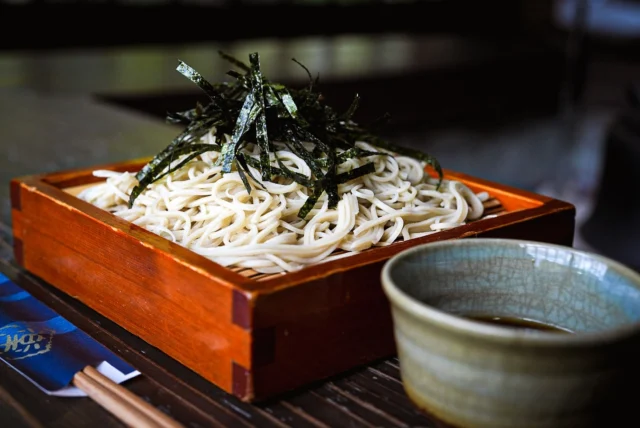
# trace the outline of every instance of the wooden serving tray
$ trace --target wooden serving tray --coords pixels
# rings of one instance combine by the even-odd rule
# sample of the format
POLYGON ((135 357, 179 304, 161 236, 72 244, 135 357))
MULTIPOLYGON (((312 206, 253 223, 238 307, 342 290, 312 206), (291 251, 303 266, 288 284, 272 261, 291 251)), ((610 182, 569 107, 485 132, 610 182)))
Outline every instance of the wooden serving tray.
POLYGON ((436 240, 482 237, 527 239, 572 246, 576 208, 568 203, 446 170, 446 178, 461 180, 476 192, 487 191, 493 198, 485 205, 489 217, 446 231, 374 249, 286 274, 261 275, 249 270, 228 269, 144 229, 119 218, 76 197, 79 189, 102 180, 91 175, 94 170, 138 171, 148 160, 149 159, 14 179, 11 183, 11 193, 15 259, 26 269, 120 325, 223 389, 246 401, 263 399, 395 353, 392 321, 388 302, 380 284, 381 267, 390 257, 409 247, 436 240))

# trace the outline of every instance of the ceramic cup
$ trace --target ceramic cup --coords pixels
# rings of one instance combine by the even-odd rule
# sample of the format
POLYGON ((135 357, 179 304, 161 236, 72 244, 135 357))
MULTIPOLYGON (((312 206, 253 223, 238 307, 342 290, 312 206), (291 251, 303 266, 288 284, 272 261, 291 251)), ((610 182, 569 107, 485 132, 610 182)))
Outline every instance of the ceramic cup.
POLYGON ((640 275, 614 261, 566 247, 518 240, 477 238, 429 243, 400 253, 386 263, 382 273, 383 286, 391 304, 396 342, 404 387, 413 402, 428 413, 454 426, 491 428, 588 427, 628 426, 637 417, 640 357, 640 275), (471 320, 476 316, 495 316, 533 320, 566 329, 572 333, 520 329, 471 320))

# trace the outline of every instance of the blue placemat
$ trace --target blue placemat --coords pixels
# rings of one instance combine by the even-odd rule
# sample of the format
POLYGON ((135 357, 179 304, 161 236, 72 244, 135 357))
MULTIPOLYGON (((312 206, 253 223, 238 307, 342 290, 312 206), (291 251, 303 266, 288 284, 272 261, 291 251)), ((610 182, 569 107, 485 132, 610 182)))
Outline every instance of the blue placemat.
POLYGON ((0 272, 0 359, 27 378, 47 394, 59 396, 85 396, 83 392, 70 385, 74 375, 88 365, 93 366, 116 383, 120 383, 139 374, 135 369, 21 288, 0 272))

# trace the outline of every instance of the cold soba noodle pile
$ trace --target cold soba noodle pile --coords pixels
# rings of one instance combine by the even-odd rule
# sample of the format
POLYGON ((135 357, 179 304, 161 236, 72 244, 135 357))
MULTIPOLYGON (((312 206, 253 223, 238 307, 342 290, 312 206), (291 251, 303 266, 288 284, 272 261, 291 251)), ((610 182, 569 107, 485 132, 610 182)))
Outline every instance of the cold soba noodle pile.
MULTIPOLYGON (((244 98, 238 97, 238 112, 235 123, 225 125, 219 103, 233 101, 233 94, 213 100, 212 105, 184 113, 185 132, 138 174, 95 170, 94 175, 107 178, 105 182, 82 192, 79 197, 124 219, 175 242, 222 265, 251 268, 262 273, 293 271, 305 266, 342 257, 376 246, 388 245, 401 239, 406 240, 458 226, 483 215, 483 204, 486 194, 477 195, 460 182, 435 179, 424 172, 428 163, 441 172, 437 162, 423 154, 401 154, 374 138, 366 139, 366 134, 346 116, 335 119, 338 126, 328 128, 326 119, 321 123, 336 134, 323 133, 325 139, 341 138, 333 153, 327 154, 331 148, 298 125, 303 114, 311 118, 315 104, 304 104, 309 93, 280 92, 282 87, 268 83, 258 86, 259 61, 254 53, 251 67, 237 62, 245 71, 244 98), (251 134, 243 120, 243 107, 249 123, 253 112, 254 139, 246 138, 251 134), (194 131, 194 122, 212 117, 208 125, 194 131), (260 133, 264 123, 275 138, 267 140, 269 133, 260 133), (256 103, 257 95, 265 94, 266 104, 256 103), (269 116, 269 107, 273 107, 273 115, 269 116)), ((180 71, 202 87, 202 78, 182 63, 180 71)), ((313 129, 314 123, 304 122, 306 129, 313 129)))

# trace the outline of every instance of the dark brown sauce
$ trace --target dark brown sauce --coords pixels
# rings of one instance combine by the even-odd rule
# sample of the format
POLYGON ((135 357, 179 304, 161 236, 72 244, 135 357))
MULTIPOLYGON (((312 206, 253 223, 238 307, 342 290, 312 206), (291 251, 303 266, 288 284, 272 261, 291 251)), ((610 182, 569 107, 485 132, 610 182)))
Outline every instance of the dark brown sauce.
POLYGON ((518 329, 525 330, 530 330, 563 333, 574 333, 570 330, 557 326, 525 318, 496 316, 475 315, 473 316, 466 316, 465 318, 483 323, 518 329))

